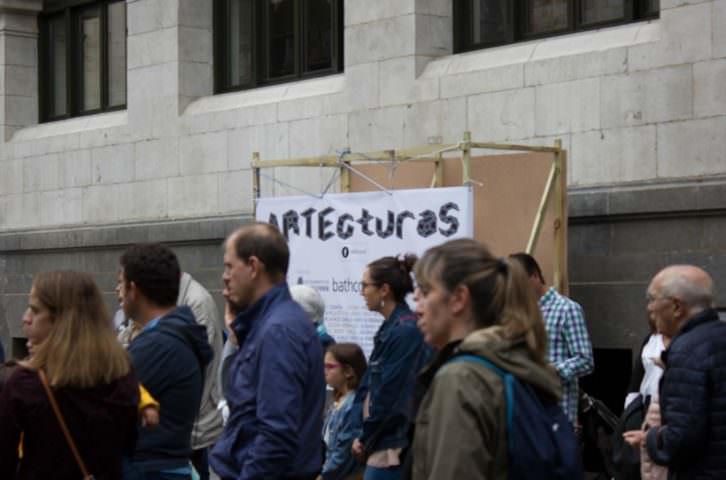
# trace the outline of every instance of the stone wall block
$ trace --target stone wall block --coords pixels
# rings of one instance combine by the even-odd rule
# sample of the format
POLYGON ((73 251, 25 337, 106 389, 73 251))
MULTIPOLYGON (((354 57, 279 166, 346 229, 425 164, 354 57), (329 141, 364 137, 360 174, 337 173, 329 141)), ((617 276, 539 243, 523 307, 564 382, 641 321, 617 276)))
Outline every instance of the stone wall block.
POLYGON ((289 154, 290 158, 303 157, 311 157, 323 155, 336 155, 348 146, 347 136, 348 128, 348 115, 334 115, 326 117, 308 119, 290 122, 289 132, 290 138, 290 149, 289 154))
POLYGON ((700 62, 693 65, 694 116, 698 118, 719 115, 726 115, 726 59, 704 62, 700 62))
POLYGON ((141 1, 127 2, 127 25, 128 35, 131 36, 173 27, 177 24, 179 0, 139 0, 141 1))
POLYGON ((569 81, 611 74, 624 73, 627 69, 627 61, 628 49, 623 47, 585 53, 586 54, 568 55, 527 62, 524 67, 524 81, 527 86, 532 86, 569 81))
POLYGON ((450 17, 424 14, 418 12, 415 16, 416 55, 436 57, 453 54, 452 20, 450 17))
POLYGON ((83 190, 82 206, 84 223, 110 224, 120 220, 119 213, 119 206, 118 185, 94 185, 83 190))
POLYGON ((228 136, 228 170, 240 170, 249 169, 253 152, 258 152, 262 160, 287 159, 289 154, 290 123, 282 123, 272 125, 243 128, 229 131, 228 136))
POLYGON ((184 109, 190 100, 200 97, 211 95, 214 93, 214 75, 212 63, 186 62, 179 64, 179 72, 180 76, 179 85, 179 95, 187 98, 187 102, 180 107, 180 112, 184 109))
POLYGON ((663 66, 690 63, 710 58, 712 50, 712 37, 711 33, 712 21, 712 2, 664 10, 660 12, 661 37, 659 41, 647 44, 634 46, 629 49, 628 60, 628 71, 647 70, 663 66))
POLYGON ((40 212, 40 192, 33 192, 21 194, 6 196, 6 213, 7 223, 9 228, 28 228, 38 226, 41 217, 40 212))
POLYGON ((472 96, 468 97, 467 116, 467 125, 473 136, 483 142, 494 141, 500 142, 535 137, 535 88, 520 89, 472 96))
POLYGON ((179 12, 178 19, 179 25, 183 26, 209 29, 213 29, 213 9, 212 2, 193 0, 175 0, 178 4, 179 12))
POLYGON ((726 0, 717 0, 713 2, 712 28, 713 34, 713 58, 722 58, 726 57, 726 29, 722 27, 726 24, 726 0))
POLYGON ((410 105, 405 109, 404 130, 404 147, 414 147, 421 146, 431 143, 455 143, 463 140, 463 133, 466 129, 466 98, 456 98, 451 100, 434 101, 410 105))
POLYGON ((2 79, 5 94, 28 97, 36 97, 38 92, 37 75, 37 68, 24 66, 4 66, 5 74, 2 79))
POLYGON ((198 62, 211 64, 213 57, 213 33, 211 29, 207 29, 187 27, 178 27, 179 61, 186 62, 198 62))
POLYGON ((380 62, 379 82, 380 94, 380 102, 382 106, 406 104, 427 101, 437 99, 439 95, 439 81, 438 77, 416 76, 416 57, 403 57, 380 62))
POLYGON ((724 173, 726 145, 726 115, 705 119, 682 122, 676 122, 658 125, 658 178, 691 177, 724 173))
POLYGON ((363 64, 347 66, 345 69, 345 106, 351 111, 370 109, 380 106, 379 99, 379 74, 380 62, 372 62, 363 64))
POLYGON ((118 208, 119 218, 127 220, 154 219, 162 219, 168 216, 168 203, 167 179, 155 180, 118 185, 118 195, 119 203, 118 208))
POLYGON ((550 135, 562 133, 571 133, 598 129, 600 125, 600 78, 595 78, 540 86, 536 90, 536 135, 550 135))
POLYGON ((23 191, 27 193, 32 192, 58 189, 61 185, 61 176, 62 172, 59 167, 59 154, 50 155, 25 159, 23 162, 23 191))
POLYGON ((99 184, 122 183, 132 181, 134 177, 134 159, 135 157, 133 144, 123 144, 114 146, 92 149, 92 154, 93 184, 99 184))
POLYGON ((605 184, 636 181, 654 178, 656 174, 656 127, 651 125, 642 127, 604 130, 572 134, 572 150, 569 157, 574 164, 572 185, 582 185, 605 184))
POLYGON ((601 80, 601 115, 602 127, 606 128, 664 122, 691 118, 693 114, 693 77, 691 64, 621 75, 605 77, 601 80))
POLYGON ((176 28, 169 28, 131 36, 127 37, 128 59, 128 64, 127 68, 130 70, 142 67, 176 61, 178 60, 178 32, 176 28))
MULTIPOLYGON (((345 30, 345 66, 354 65, 399 57, 415 55, 415 15, 405 15, 357 25, 348 26, 345 30)), ((398 2, 385 2, 389 5, 398 2)), ((367 7, 369 2, 362 2, 367 7)))
POLYGON ((227 213, 243 212, 247 213, 251 213, 253 209, 252 174, 251 170, 240 170, 236 171, 230 171, 219 175, 219 206, 220 212, 227 213))
POLYGON ((484 93, 521 88, 524 86, 524 63, 515 64, 491 68, 465 73, 453 75, 446 75, 441 77, 441 98, 447 98, 471 95, 476 95, 484 93))
POLYGON ((218 175, 214 174, 206 174, 208 175, 187 176, 168 179, 168 196, 169 216, 173 218, 179 218, 197 216, 219 212, 219 190, 218 175))
POLYGON ((180 172, 184 176, 223 171, 227 169, 227 132, 222 131, 204 134, 182 137, 180 141, 180 172))
POLYGON ((37 58, 38 52, 36 39, 27 36, 5 35, 2 40, 4 45, 0 44, 2 46, 5 65, 33 67, 37 67, 37 58))
POLYGON ((346 104, 347 96, 342 93, 317 95, 278 102, 278 117, 280 122, 285 122, 293 120, 308 119, 313 119, 343 113, 347 113, 348 109, 346 104))
POLYGON ((363 2, 356 0, 344 0, 344 8, 345 24, 347 27, 361 24, 366 24, 413 13, 416 7, 417 0, 400 0, 393 2, 386 0, 371 0, 363 2))
POLYGON ((60 225, 79 224, 83 222, 83 192, 82 188, 67 188, 69 189, 42 192, 40 197, 41 213, 41 225, 45 226, 60 225))
POLYGON ((92 183, 92 156, 90 150, 76 150, 72 151, 67 151, 59 154, 59 165, 61 177, 61 186, 65 188, 81 187, 91 185, 92 183))
POLYGON ((362 152, 396 148, 402 145, 404 138, 405 106, 398 106, 354 112, 349 115, 348 122, 348 135, 351 151, 356 152, 362 152))
POLYGON ((23 192, 25 180, 24 179, 24 161, 17 160, 4 162, 0 166, 2 173, 0 176, 0 196, 5 195, 18 194, 23 192))
POLYGON ((180 141, 178 137, 167 138, 145 141, 136 143, 135 150, 136 154, 135 159, 135 180, 146 180, 180 176, 180 141))

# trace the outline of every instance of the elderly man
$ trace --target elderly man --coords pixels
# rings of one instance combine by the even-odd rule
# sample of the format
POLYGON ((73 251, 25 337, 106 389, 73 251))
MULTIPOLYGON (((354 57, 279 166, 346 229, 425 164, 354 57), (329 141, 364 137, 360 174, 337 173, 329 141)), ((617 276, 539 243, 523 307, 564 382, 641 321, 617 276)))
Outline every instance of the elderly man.
POLYGON ((300 306, 292 300, 286 280, 289 258, 287 243, 278 230, 267 224, 253 224, 242 228, 230 235, 225 244, 223 279, 226 297, 238 313, 231 323, 232 336, 239 347, 226 368, 226 394, 230 412, 224 432, 212 451, 210 463, 222 480, 253 479, 289 479, 314 480, 320 471, 323 457, 321 436, 325 389, 322 348, 313 324, 300 306))
POLYGON ((632 444, 643 439, 649 455, 655 463, 668 466, 671 475, 675 474, 678 479, 726 478, 726 325, 712 308, 713 300, 713 282, 708 273, 698 267, 685 265, 668 267, 654 277, 647 291, 648 312, 660 333, 673 338, 668 348, 662 355, 665 368, 660 387, 660 409, 662 426, 650 428, 645 436, 640 432, 627 432, 626 439, 632 444))

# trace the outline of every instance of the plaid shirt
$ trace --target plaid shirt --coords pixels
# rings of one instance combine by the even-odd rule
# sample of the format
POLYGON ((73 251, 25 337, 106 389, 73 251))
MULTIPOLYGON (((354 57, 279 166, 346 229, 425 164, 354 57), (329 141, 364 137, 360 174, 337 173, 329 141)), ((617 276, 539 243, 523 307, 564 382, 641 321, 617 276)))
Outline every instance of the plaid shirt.
POLYGON ((582 308, 579 304, 566 297, 559 294, 554 288, 550 288, 540 299, 539 303, 548 335, 549 359, 556 369, 562 381, 563 385, 561 406, 573 425, 577 425, 577 417, 579 393, 578 384, 578 378, 592 372, 594 365, 592 348, 587 329, 582 308))

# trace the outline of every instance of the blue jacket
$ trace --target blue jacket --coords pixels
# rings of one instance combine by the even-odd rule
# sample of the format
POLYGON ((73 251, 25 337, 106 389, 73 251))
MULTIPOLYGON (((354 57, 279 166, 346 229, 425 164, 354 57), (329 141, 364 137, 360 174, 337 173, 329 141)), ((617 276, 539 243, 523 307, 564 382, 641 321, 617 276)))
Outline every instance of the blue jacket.
POLYGON ((385 319, 374 338, 374 348, 369 361, 368 368, 362 379, 356 394, 356 409, 362 413, 366 396, 370 393, 369 410, 369 417, 364 420, 360 419, 359 438, 367 454, 391 448, 403 448, 409 445, 408 431, 416 415, 413 394, 416 376, 431 355, 431 349, 423 342, 423 337, 416 324, 416 317, 405 302, 397 305, 389 318, 385 319))
POLYGON ((0 363, 4 362, 5 360, 5 355, 3 347, 2 342, 0 342, 0 363))
POLYGON ((149 323, 128 347, 131 361, 139 381, 160 404, 160 424, 154 429, 140 428, 133 461, 137 469, 144 471, 157 471, 187 467, 191 454, 191 436, 193 425, 199 410, 204 377, 204 369, 213 356, 207 340, 206 329, 196 323, 192 311, 183 305, 162 317, 149 323))
POLYGON ((211 452, 210 463, 215 472, 224 480, 282 479, 288 477, 314 475, 320 471, 323 458, 321 431, 325 399, 325 387, 322 348, 314 326, 300 306, 292 300, 286 282, 275 286, 253 305, 238 315, 232 325, 240 346, 229 364, 226 392, 230 415, 223 434, 211 452))
POLYGON ((706 310, 692 318, 672 341, 669 347, 662 355, 666 367, 660 383, 660 401, 662 427, 649 429, 646 439, 648 453, 655 463, 668 466, 671 474, 677 474, 679 480, 687 479, 726 478, 726 323, 720 321, 715 310, 706 310))
POLYGON ((352 392, 344 398, 341 406, 336 410, 331 406, 323 428, 326 451, 325 461, 322 470, 322 480, 334 480, 347 478, 355 470, 357 463, 352 455, 351 448, 357 432, 353 415, 362 413, 353 409, 354 405, 355 392, 352 392))

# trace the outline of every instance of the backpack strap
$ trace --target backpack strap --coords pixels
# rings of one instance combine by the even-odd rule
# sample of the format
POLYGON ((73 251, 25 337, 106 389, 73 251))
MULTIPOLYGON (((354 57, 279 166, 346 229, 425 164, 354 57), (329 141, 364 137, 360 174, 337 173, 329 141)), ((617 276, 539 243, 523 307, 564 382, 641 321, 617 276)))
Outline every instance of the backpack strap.
MULTIPOLYGON (((502 369, 486 358, 478 355, 468 354, 461 354, 453 357, 446 362, 446 364, 455 363, 476 363, 482 365, 498 374, 502 380, 505 389, 506 411, 506 419, 507 431, 511 431, 513 420, 514 398, 514 376, 510 373, 502 369)), ((511 435, 508 435, 508 444, 511 449, 512 443, 511 435)))

